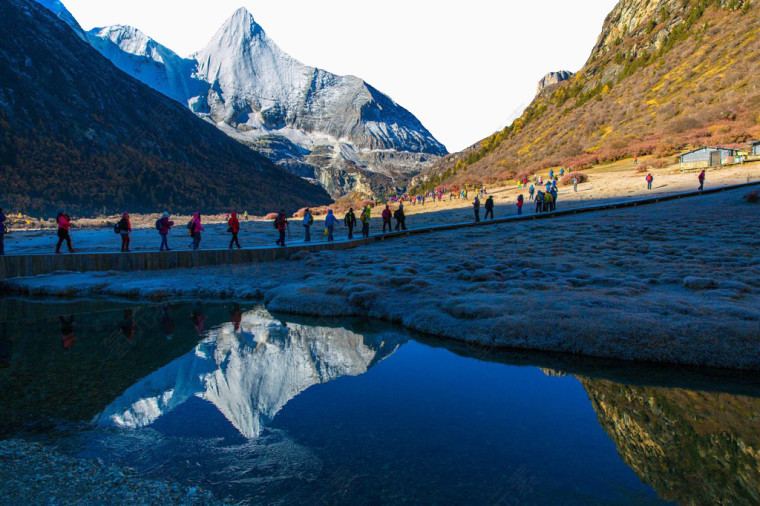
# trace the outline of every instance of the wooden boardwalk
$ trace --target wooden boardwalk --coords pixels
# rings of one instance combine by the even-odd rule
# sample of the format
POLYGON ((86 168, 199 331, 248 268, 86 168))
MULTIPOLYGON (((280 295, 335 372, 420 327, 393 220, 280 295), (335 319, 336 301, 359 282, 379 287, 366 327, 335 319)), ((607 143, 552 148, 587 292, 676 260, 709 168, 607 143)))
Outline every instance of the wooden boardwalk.
POLYGON ((433 233, 441 231, 543 219, 550 219, 584 213, 654 204, 677 199, 690 198, 760 185, 760 181, 742 184, 633 200, 612 202, 545 213, 514 216, 487 221, 459 223, 409 229, 405 231, 374 235, 370 237, 324 243, 302 244, 286 247, 259 247, 234 250, 224 249, 189 251, 114 253, 41 254, 0 256, 0 279, 43 275, 63 271, 81 272, 96 271, 147 271, 266 262, 285 259, 301 251, 312 252, 347 249, 407 236, 433 233))

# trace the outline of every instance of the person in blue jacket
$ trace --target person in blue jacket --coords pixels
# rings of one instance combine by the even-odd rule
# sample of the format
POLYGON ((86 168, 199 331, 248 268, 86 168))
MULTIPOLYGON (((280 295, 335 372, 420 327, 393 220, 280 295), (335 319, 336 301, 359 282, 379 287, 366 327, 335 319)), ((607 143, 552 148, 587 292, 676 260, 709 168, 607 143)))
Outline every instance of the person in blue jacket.
POLYGON ((328 242, 334 241, 333 233, 335 224, 339 224, 339 220, 335 217, 332 210, 328 210, 328 213, 325 220, 325 226, 328 232, 328 242))

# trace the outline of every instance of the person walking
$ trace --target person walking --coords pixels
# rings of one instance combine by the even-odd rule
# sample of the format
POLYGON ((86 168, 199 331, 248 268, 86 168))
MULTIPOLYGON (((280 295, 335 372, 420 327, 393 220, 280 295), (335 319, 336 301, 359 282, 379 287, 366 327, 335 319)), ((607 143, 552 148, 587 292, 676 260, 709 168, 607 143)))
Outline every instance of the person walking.
POLYGON ((7 221, 7 217, 4 215, 2 207, 0 209, 0 255, 4 255, 4 237, 7 229, 5 223, 7 221))
POLYGON ((551 203, 551 207, 552 211, 556 210, 556 205, 558 198, 558 190, 555 184, 550 192, 550 193, 552 197, 551 203))
POLYGON ((285 248, 285 238, 286 232, 289 228, 289 225, 284 210, 280 210, 278 215, 274 222, 274 228, 278 230, 279 234, 279 237, 275 244, 285 248))
POLYGON ((121 252, 130 252, 129 246, 130 242, 130 236, 132 229, 129 214, 124 212, 121 219, 116 226, 116 228, 119 233, 121 237, 122 244, 121 245, 121 252))
POLYGON ((553 211, 554 209, 553 195, 549 192, 544 193, 544 211, 547 212, 553 211))
POLYGON ((535 212, 538 213, 542 213, 543 211, 544 199, 544 195, 542 191, 538 190, 536 194, 535 203, 535 212))
POLYGON ((314 221, 313 216, 308 208, 305 211, 303 221, 303 226, 305 230, 305 237, 304 242, 311 242, 311 234, 310 230, 312 225, 314 221))
POLYGON ((201 216, 200 212, 195 212, 188 226, 189 231, 192 238, 192 242, 190 246, 191 249, 195 250, 199 249, 199 247, 202 237, 202 233, 204 229, 201 222, 201 216))
POLYGON ((698 177, 698 180, 700 184, 698 190, 702 191, 704 187, 705 178, 706 178, 705 170, 702 170, 698 177))
POLYGON ((248 219, 249 215, 247 209, 244 213, 244 220, 247 221, 248 221, 248 219))
POLYGON ((475 216, 475 221, 478 222, 480 221, 480 214, 479 216, 480 210, 480 201, 478 197, 476 196, 473 203, 473 208, 475 216))
POLYGON ((485 207, 484 205, 486 211, 484 219, 487 220, 490 214, 491 219, 494 219, 494 201, 493 196, 489 196, 485 203, 485 207))
POLYGON ((524 198, 522 194, 520 194, 517 199, 517 213, 518 215, 522 215, 522 209, 524 202, 524 198))
POLYGON ((554 171, 552 168, 549 173, 549 178, 552 179, 554 178, 554 171))
POLYGON ((365 238, 369 237, 369 228, 371 216, 371 210, 369 205, 367 205, 362 212, 360 218, 362 225, 362 234, 365 238))
POLYGON ((325 226, 328 232, 327 237, 327 242, 333 242, 334 238, 333 233, 335 225, 339 224, 339 220, 335 217, 332 210, 330 209, 327 214, 325 221, 325 226))
POLYGON ((578 192, 577 187, 578 184, 577 177, 573 177, 572 182, 574 190, 574 192, 578 192))
POLYGON ((535 192, 535 188, 533 184, 532 183, 529 187, 529 200, 533 200, 535 192))
POLYGON ((233 244, 237 246, 238 249, 242 249, 238 239, 238 234, 240 230, 240 225, 238 217, 236 212, 232 212, 228 221, 228 232, 231 233, 231 238, 229 246, 229 250, 233 248, 233 244))
POLYGON ((392 214, 388 204, 382 213, 383 229, 383 233, 386 233, 386 226, 388 231, 388 232, 392 231, 392 222, 391 224, 392 214))
POLYGON ((72 248, 72 243, 69 231, 71 224, 71 220, 67 213, 63 210, 59 210, 56 219, 58 228, 57 235, 59 240, 58 241, 55 253, 61 254, 60 247, 65 240, 70 253, 74 253, 77 251, 72 248))
POLYGON ((650 190, 652 189, 653 177, 651 173, 648 173, 645 179, 647 183, 647 189, 650 190))
POLYGON ((401 230, 406 231, 405 220, 405 215, 402 203, 394 213, 394 218, 396 221, 395 230, 397 231, 401 230))
POLYGON ((352 208, 350 208, 344 218, 344 224, 348 230, 348 239, 351 240, 353 239, 353 230, 357 223, 356 217, 352 208))
POLYGON ((160 251, 171 251, 168 245, 168 234, 170 230, 174 225, 174 222, 169 220, 170 216, 169 212, 164 212, 162 216, 156 223, 156 227, 161 237, 160 251))

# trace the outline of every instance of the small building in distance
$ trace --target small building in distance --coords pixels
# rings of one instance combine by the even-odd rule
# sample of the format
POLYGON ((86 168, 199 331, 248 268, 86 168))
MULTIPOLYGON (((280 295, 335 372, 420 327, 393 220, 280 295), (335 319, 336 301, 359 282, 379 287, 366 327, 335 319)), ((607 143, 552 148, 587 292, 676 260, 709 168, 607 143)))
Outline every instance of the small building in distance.
POLYGON ((760 140, 757 140, 750 143, 749 142, 750 148, 750 156, 760 156, 760 140))
POLYGON ((703 147, 690 151, 679 156, 680 169, 685 170, 700 168, 715 167, 735 163, 736 150, 731 148, 710 146, 703 147))

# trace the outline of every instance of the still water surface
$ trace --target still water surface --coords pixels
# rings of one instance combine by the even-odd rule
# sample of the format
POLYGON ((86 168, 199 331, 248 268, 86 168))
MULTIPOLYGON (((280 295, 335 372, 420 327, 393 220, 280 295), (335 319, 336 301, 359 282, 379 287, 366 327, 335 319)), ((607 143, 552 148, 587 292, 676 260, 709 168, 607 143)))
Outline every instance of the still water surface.
POLYGON ((40 440, 72 455, 133 467, 145 476, 204 487, 220 497, 246 503, 312 504, 629 504, 749 502, 760 501, 760 393, 756 376, 643 367, 554 355, 499 352, 453 345, 413 335, 397 327, 371 321, 310 319, 270 314, 260 307, 196 302, 145 306, 99 302, 40 303, 5 299, 0 305, 0 402, 0 436, 40 440))

